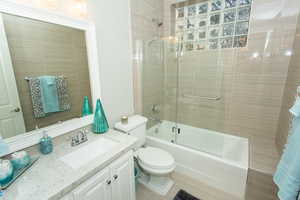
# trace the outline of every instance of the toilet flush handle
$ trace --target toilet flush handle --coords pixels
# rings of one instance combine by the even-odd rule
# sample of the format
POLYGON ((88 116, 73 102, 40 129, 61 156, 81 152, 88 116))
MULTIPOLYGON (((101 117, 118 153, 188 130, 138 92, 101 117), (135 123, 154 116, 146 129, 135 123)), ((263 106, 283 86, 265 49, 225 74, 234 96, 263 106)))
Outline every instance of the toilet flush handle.
POLYGON ((111 180, 107 180, 106 182, 108 186, 109 185, 111 184, 111 180))

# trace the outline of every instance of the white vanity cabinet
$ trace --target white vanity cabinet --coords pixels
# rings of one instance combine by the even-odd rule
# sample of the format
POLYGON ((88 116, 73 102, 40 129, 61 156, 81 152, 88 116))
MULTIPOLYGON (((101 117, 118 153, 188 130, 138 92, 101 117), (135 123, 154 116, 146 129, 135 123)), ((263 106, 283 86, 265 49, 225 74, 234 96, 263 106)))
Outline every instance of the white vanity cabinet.
POLYGON ((132 151, 130 154, 122 157, 117 160, 113 163, 110 165, 112 184, 112 200, 135 200, 135 186, 134 169, 134 165, 132 151))
POLYGON ((111 183, 110 170, 108 169, 104 169, 88 180, 81 185, 73 191, 73 194, 74 200, 110 200, 111 198, 111 183))
POLYGON ((79 186, 72 192, 73 200, 135 200, 135 194, 134 171, 134 167, 132 151, 120 157, 109 166, 101 171, 79 186))

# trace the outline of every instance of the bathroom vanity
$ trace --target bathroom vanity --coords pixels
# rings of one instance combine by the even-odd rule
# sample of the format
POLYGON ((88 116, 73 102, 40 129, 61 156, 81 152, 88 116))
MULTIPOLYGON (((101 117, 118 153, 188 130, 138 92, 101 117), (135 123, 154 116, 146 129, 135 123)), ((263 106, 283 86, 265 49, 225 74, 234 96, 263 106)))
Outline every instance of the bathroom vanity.
POLYGON ((42 156, 36 163, 5 191, 4 196, 4 200, 73 200, 93 200, 97 199, 106 200, 135 200, 134 166, 132 148, 138 139, 113 130, 111 130, 104 135, 96 135, 89 132, 88 137, 89 141, 75 147, 71 147, 70 141, 66 139, 69 136, 61 136, 61 142, 55 146, 53 154, 42 156))

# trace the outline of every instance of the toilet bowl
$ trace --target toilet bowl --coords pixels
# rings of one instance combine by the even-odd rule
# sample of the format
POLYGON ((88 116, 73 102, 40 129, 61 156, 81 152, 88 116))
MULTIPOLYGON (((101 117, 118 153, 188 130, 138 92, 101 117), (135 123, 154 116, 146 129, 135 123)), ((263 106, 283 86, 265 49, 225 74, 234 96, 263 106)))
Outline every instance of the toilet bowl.
POLYGON ((161 195, 166 195, 173 185, 173 181, 167 176, 174 171, 175 167, 175 161, 171 154, 161 149, 152 147, 145 147, 147 148, 142 148, 138 150, 136 157, 138 162, 138 165, 142 171, 142 175, 138 178, 138 182, 142 184, 146 187, 155 192, 161 195))
POLYGON ((140 169, 141 173, 137 180, 140 183, 149 189, 161 195, 166 195, 173 185, 173 182, 169 176, 173 172, 175 168, 175 161, 172 155, 166 151, 161 149, 148 146, 144 147, 146 140, 146 126, 147 118, 137 115, 128 118, 128 124, 123 124, 120 122, 116 123, 115 128, 116 129, 122 132, 137 138, 138 140, 134 148, 136 161, 140 169))
POLYGON ((171 154, 161 149, 152 147, 145 147, 147 148, 142 148, 138 150, 137 156, 139 165, 146 171, 151 174, 158 175, 162 175, 171 173, 175 168, 175 161, 171 154))

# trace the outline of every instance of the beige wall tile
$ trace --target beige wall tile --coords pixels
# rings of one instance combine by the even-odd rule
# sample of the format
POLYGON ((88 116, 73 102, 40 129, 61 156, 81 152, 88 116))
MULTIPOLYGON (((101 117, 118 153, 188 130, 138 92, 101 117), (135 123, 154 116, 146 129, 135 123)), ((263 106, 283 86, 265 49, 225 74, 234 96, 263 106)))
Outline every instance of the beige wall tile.
MULTIPOLYGON (((156 24, 162 20, 163 10, 163 1, 159 0, 131 0, 131 10, 132 30, 134 59, 134 84, 133 82, 134 89, 135 113, 144 114, 148 117, 153 114, 150 107, 154 104, 158 104, 162 109, 163 101, 163 91, 164 71, 161 57, 162 43, 153 42, 151 48, 147 48, 147 52, 143 51, 144 45, 148 46, 148 41, 159 38, 161 34, 161 28, 156 24), (144 66, 145 61, 147 61, 147 65, 144 66), (141 84, 143 88, 141 92, 141 84)), ((163 108, 160 113, 163 114, 163 108)))
POLYGON ((299 38, 300 30, 300 17, 299 15, 297 26, 297 30, 295 39, 294 44, 292 48, 290 48, 293 54, 290 61, 288 71, 287 79, 284 90, 284 94, 282 100, 282 104, 281 108, 279 121, 277 131, 276 143, 277 145, 278 151, 282 152, 285 144, 286 144, 287 138, 289 132, 291 116, 288 111, 291 106, 293 105, 295 98, 297 86, 299 86, 300 84, 300 61, 299 57, 300 53, 300 36, 299 38))

